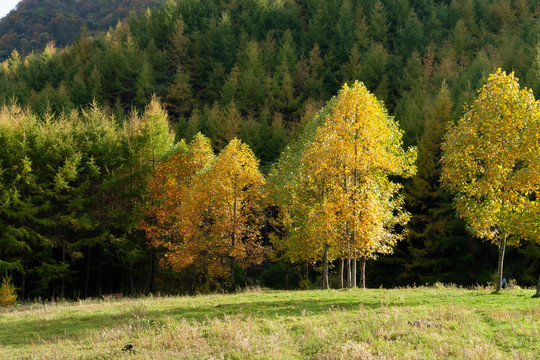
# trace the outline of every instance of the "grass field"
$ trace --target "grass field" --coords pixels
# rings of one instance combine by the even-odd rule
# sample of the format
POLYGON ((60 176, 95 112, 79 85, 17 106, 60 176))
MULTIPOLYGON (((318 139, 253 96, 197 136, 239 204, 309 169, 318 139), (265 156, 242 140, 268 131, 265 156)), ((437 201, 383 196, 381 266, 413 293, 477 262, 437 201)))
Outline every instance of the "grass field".
POLYGON ((0 309, 0 359, 304 359, 540 359, 540 298, 533 299, 534 290, 512 289, 494 295, 487 287, 471 290, 439 286, 401 289, 334 290, 318 291, 251 291, 230 295, 213 295, 189 297, 163 297, 23 305, 8 309, 0 309), (121 352, 126 343, 133 343, 136 352, 121 352))

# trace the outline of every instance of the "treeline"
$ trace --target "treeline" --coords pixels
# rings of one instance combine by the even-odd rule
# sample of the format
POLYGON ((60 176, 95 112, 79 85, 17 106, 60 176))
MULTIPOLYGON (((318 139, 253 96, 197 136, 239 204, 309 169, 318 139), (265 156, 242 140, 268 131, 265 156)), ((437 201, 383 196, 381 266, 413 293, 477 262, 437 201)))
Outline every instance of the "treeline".
POLYGON ((74 112, 55 117, 50 114, 41 119, 16 105, 0 109, 0 126, 1 162, 0 187, 2 202, 0 209, 0 272, 12 274, 21 300, 56 297, 80 298, 108 292, 125 291, 129 293, 148 291, 152 288, 152 278, 146 276, 143 259, 149 258, 143 234, 138 229, 140 208, 144 205, 146 182, 152 170, 157 156, 169 150, 174 139, 165 113, 154 99, 142 114, 133 113, 122 125, 95 105, 80 113, 74 112))
MULTIPOLYGON (((440 189, 440 141, 446 125, 460 116, 463 104, 471 102, 489 73, 498 67, 515 71, 522 84, 540 94, 540 3, 536 1, 502 1, 469 0, 445 2, 371 1, 232 1, 227 3, 208 0, 168 1, 161 8, 131 16, 107 33, 92 37, 84 34, 68 48, 47 47, 43 52, 24 56, 14 53, 0 67, 0 96, 7 105, 14 101, 28 108, 39 124, 52 115, 80 113, 93 101, 119 124, 128 123, 133 109, 143 111, 153 93, 158 96, 169 113, 177 138, 192 139, 199 131, 208 137, 215 152, 219 152, 236 136, 249 146, 260 161, 262 172, 266 174, 285 147, 343 84, 360 80, 382 101, 404 131, 404 146, 418 145, 417 175, 404 182, 406 208, 411 214, 407 238, 398 244, 394 255, 381 257, 376 263, 367 263, 368 284, 389 286, 440 281, 467 284, 491 281, 497 252, 470 236, 452 208, 452 197, 440 189)), ((268 285, 282 288, 286 277, 296 286, 299 279, 314 280, 320 264, 302 265, 301 270, 282 262, 273 262, 249 270, 268 285)), ((508 276, 533 284, 538 263, 538 245, 526 245, 519 256, 510 250, 507 263, 508 276)), ((118 264, 101 246, 98 254, 91 254, 90 267, 105 270, 105 260, 118 264)), ((135 259, 132 266, 149 275, 155 254, 148 250, 144 258, 135 259)), ((174 280, 176 275, 163 268, 159 280, 163 290, 167 279, 174 280)), ((267 224, 261 236, 266 239, 271 225, 267 224)), ((135 279, 150 278, 135 273, 135 279)), ((130 228, 124 223, 116 223, 118 227, 130 228)), ((121 287, 120 279, 113 288, 121 287)))
POLYGON ((33 52, 41 52, 48 42, 53 42, 58 46, 64 47, 73 42, 82 32, 87 35, 105 31, 114 26, 131 12, 139 12, 144 11, 148 8, 154 8, 162 4, 163 0, 51 0, 21 0, 18 4, 16 10, 11 12, 0 21, 0 60, 6 60, 15 49, 22 55, 27 55, 33 52))

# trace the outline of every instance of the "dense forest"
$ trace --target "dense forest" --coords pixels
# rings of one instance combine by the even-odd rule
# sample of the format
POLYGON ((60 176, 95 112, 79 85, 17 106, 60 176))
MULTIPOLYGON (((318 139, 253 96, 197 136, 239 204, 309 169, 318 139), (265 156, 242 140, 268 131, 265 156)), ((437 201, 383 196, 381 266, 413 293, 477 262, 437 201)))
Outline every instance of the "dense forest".
MULTIPOLYGON (((208 163, 208 183, 233 160, 232 139, 237 138, 250 149, 262 175, 269 175, 287 145, 298 143, 320 115, 319 110, 333 108, 329 100, 347 83, 361 82, 381 102, 403 131, 402 148, 417 147, 416 175, 408 178, 396 173, 393 180, 403 186, 404 208, 411 214, 404 234, 391 253, 366 262, 366 286, 400 286, 441 281, 469 285, 493 281, 497 260, 497 248, 471 235, 454 208, 452 196, 440 187, 441 142, 447 125, 457 120, 496 68, 515 72, 521 85, 540 95, 540 1, 460 0, 447 1, 369 0, 260 1, 168 0, 159 8, 131 14, 106 33, 89 33, 100 28, 94 23, 104 15, 84 12, 70 36, 86 25, 76 41, 62 48, 69 38, 55 38, 40 51, 28 52, 39 44, 20 43, 21 52, 13 51, 0 66, 0 97, 4 105, 0 117, 1 165, 0 273, 10 272, 22 298, 83 297, 122 291, 131 294, 156 291, 182 293, 223 289, 230 284, 226 268, 235 275, 238 286, 260 283, 273 288, 318 286, 324 271, 329 271, 329 286, 338 287, 344 264, 336 259, 325 270, 321 257, 297 260, 283 256, 279 205, 269 203, 251 212, 265 215, 250 223, 257 224, 257 262, 232 261, 211 267, 204 262, 178 267, 170 255, 176 248, 168 241, 158 241, 157 194, 164 189, 151 185, 158 169, 165 171, 169 162, 190 163, 185 158, 192 150, 207 153, 213 160, 208 163)), ((540 246, 531 242, 508 249, 504 275, 523 284, 534 284, 540 270, 540 246)), ((216 204, 208 212, 197 214, 213 227, 206 232, 197 227, 196 236, 214 233, 216 221, 226 223, 216 204)), ((208 257, 228 258, 208 245, 200 251, 208 257)), ((115 3, 89 0, 72 3, 92 6, 115 3)), ((17 17, 26 1, 0 25, 17 17)), ((182 184, 195 181, 194 173, 177 181, 182 184)))
POLYGON ((139 12, 154 8, 162 4, 165 0, 21 0, 17 6, 17 10, 11 12, 0 21, 0 57, 2 61, 9 57, 13 50, 17 50, 19 54, 26 55, 32 52, 41 52, 48 42, 52 42, 61 47, 67 46, 75 40, 81 33, 90 34, 106 31, 121 21, 131 12, 139 12))

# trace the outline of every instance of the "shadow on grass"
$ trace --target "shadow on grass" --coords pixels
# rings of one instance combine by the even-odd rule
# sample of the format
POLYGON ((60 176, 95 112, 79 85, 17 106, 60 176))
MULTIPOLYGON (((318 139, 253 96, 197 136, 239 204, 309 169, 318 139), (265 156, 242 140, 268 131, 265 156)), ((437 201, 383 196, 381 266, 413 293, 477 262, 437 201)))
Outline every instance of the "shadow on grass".
MULTIPOLYGON (((202 321, 208 319, 234 315, 259 318, 281 316, 311 316, 323 314, 333 310, 342 310, 351 311, 363 308, 370 309, 375 309, 388 305, 379 301, 365 302, 367 301, 337 300, 295 300, 247 301, 223 304, 212 306, 205 306, 189 308, 182 307, 172 308, 165 312, 165 315, 170 316, 176 319, 180 318, 195 321, 202 321)), ((152 315, 158 315, 158 313, 151 310, 148 313, 152 315)))
MULTIPOLYGON (((0 331, 0 344, 4 346, 17 346, 44 341, 56 342, 65 339, 76 340, 87 336, 92 332, 129 324, 131 320, 136 323, 143 319, 153 321, 170 317, 177 321, 186 320, 192 322, 200 322, 212 319, 219 319, 229 316, 264 318, 280 316, 315 316, 324 314, 330 311, 352 311, 362 309, 376 309, 381 307, 400 306, 406 305, 401 303, 385 303, 378 299, 371 301, 361 301, 337 299, 320 300, 316 299, 303 300, 299 299, 276 300, 270 299, 266 301, 242 301, 231 303, 218 304, 214 306, 200 305, 196 302, 191 306, 183 303, 165 310, 148 308, 141 310, 135 305, 131 308, 127 307, 114 313, 76 314, 49 320, 20 320, 5 324, 0 331)), ((412 306, 408 302, 406 306, 412 306)))
POLYGON ((93 314, 64 317, 59 319, 47 320, 40 320, 16 321, 3 325, 0 331, 0 345, 5 346, 11 345, 15 346, 24 345, 29 345, 43 341, 57 341, 61 339, 68 339, 75 340, 87 336, 91 331, 96 330, 110 328, 118 324, 129 323, 129 320, 125 321, 125 314, 93 314))

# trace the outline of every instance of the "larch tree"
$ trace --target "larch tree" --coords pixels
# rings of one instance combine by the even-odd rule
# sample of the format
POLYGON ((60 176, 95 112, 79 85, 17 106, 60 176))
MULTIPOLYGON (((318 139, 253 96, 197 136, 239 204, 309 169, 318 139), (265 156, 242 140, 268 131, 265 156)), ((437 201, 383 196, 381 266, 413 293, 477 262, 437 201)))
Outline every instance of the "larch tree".
POLYGON ((496 291, 501 289, 505 249, 507 245, 518 245, 523 238, 538 238, 538 214, 540 179, 540 107, 531 90, 521 89, 517 78, 498 69, 495 74, 490 75, 487 84, 480 90, 476 99, 456 125, 450 126, 444 140, 442 161, 443 165, 442 176, 442 183, 455 194, 455 204, 458 212, 466 221, 472 234, 496 244, 499 252, 496 291))
POLYGON ((145 212, 145 216, 139 226, 145 231, 147 240, 155 247, 162 246, 168 251, 165 255, 164 261, 176 271, 180 271, 190 266, 196 267, 196 262, 204 262, 205 245, 204 220, 205 204, 207 203, 205 194, 199 193, 197 182, 201 172, 207 170, 215 157, 209 139, 198 133, 188 145, 183 140, 175 146, 171 151, 158 162, 148 182, 148 193, 149 199, 145 212))
MULTIPOLYGON (((174 140, 174 135, 171 130, 167 114, 156 97, 154 95, 141 115, 134 112, 124 124, 122 143, 122 149, 125 155, 129 174, 125 176, 120 172, 119 177, 128 182, 127 187, 128 200, 124 210, 124 215, 133 214, 123 221, 127 225, 126 221, 136 219, 135 215, 145 203, 145 197, 146 183, 156 166, 157 158, 170 150, 174 140)), ((130 241, 126 245, 131 245, 130 251, 131 255, 123 259, 130 264, 130 279, 133 275, 132 266, 135 259, 137 259, 136 253, 142 254, 137 244, 137 239, 135 231, 130 231, 130 241)), ((152 291, 155 268, 155 247, 149 247, 149 269, 145 292, 152 291)), ((132 222, 128 227, 134 230, 138 225, 132 222)))

